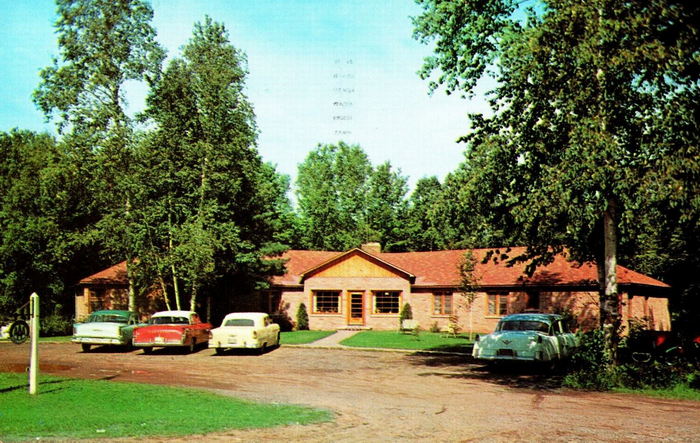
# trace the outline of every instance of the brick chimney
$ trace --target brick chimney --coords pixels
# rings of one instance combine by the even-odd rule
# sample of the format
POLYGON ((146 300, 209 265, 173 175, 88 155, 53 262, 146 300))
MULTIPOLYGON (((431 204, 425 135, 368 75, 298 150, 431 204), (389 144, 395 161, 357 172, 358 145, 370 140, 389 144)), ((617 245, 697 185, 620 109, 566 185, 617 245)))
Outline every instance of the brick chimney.
POLYGON ((378 242, 369 242, 371 243, 366 243, 361 246, 361 249, 366 252, 370 254, 377 254, 381 253, 381 244, 378 242))

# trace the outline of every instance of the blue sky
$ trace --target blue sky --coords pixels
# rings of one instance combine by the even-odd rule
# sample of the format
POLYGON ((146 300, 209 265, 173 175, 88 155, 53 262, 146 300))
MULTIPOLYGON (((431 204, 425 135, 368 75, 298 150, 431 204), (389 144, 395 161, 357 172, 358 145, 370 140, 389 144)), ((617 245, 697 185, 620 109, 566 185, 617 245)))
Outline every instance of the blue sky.
MULTIPOLYGON (((151 0, 155 14, 153 24, 158 33, 158 39, 171 57, 179 55, 179 50, 190 38, 194 23, 208 15, 227 26, 232 44, 247 54, 250 74, 247 80, 247 93, 255 109, 259 131, 258 148, 264 160, 276 164, 279 171, 296 177, 297 167, 319 143, 335 143, 341 140, 361 146, 376 166, 387 160, 413 183, 421 177, 435 175, 442 179, 462 161, 464 147, 454 141, 468 130, 467 113, 486 110, 483 100, 469 101, 437 91, 432 97, 427 94, 427 83, 415 74, 431 49, 412 39, 411 16, 419 15, 419 7, 407 0, 151 0)), ((54 123, 47 123, 31 101, 31 95, 39 81, 38 72, 59 54, 53 27, 56 18, 54 0, 1 1, 4 7, 0 22, 0 131, 7 131, 15 127, 54 133, 54 123)), ((128 97, 132 112, 143 107, 144 88, 133 86, 128 97)))

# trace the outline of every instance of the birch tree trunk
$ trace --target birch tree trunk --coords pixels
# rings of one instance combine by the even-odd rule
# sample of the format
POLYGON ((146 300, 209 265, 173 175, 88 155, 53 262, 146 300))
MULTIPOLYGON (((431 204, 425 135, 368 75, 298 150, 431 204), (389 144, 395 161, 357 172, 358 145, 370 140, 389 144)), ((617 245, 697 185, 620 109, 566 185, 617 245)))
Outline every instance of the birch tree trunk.
POLYGON ((601 305, 601 327, 605 334, 607 346, 610 352, 610 356, 614 362, 617 362, 617 350, 619 342, 620 312, 620 308, 617 279, 617 245, 616 202, 611 198, 608 202, 608 207, 603 215, 604 245, 603 270, 598 274, 602 277, 601 286, 602 290, 601 305))

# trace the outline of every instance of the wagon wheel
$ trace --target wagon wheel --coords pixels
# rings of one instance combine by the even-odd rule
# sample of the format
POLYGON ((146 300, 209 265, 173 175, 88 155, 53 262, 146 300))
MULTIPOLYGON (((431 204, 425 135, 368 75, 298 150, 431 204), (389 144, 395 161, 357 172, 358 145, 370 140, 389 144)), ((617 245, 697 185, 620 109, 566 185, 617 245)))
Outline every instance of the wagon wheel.
POLYGON ((16 320, 11 326, 9 332, 10 338, 12 342, 16 344, 21 344, 28 340, 29 334, 29 325, 25 321, 21 320, 16 320))

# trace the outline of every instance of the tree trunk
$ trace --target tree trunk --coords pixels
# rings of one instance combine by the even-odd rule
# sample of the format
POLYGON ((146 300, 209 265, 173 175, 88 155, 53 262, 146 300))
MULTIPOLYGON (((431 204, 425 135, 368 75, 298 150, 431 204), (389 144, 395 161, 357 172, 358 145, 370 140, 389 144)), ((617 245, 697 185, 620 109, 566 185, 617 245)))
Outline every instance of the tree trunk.
POLYGON ((613 362, 617 363, 617 350, 619 342, 620 314, 620 308, 617 279, 617 218, 615 201, 611 198, 608 202, 608 207, 603 216, 604 248, 603 267, 599 271, 599 277, 602 277, 601 284, 602 291, 600 305, 600 316, 601 327, 605 334, 606 344, 613 362))
POLYGON ((174 293, 175 301, 177 310, 181 310, 180 294, 179 289, 179 281, 176 273, 176 269, 174 263, 171 267, 173 281, 174 293))
MULTIPOLYGON (((174 264, 171 264, 171 271, 172 275, 173 287, 175 302, 177 310, 181 310, 180 296, 179 287, 179 282, 176 271, 176 268, 174 264)), ((173 237, 172 218, 172 214, 168 213, 168 245, 169 249, 168 252, 172 258, 173 250, 173 237)), ((170 204, 170 200, 168 200, 169 206, 170 204)))
POLYGON ((128 310, 136 313, 136 305, 135 286, 130 264, 131 260, 130 258, 127 258, 126 265, 127 272, 128 290, 128 310))
POLYGON ((166 307, 167 310, 171 310, 171 308, 167 294, 167 286, 163 277, 159 271, 159 281, 161 286, 162 294, 163 292, 163 297, 166 307))
POLYGON ((190 303, 190 311, 195 311, 196 307, 198 288, 196 285, 193 285, 191 298, 190 303))

